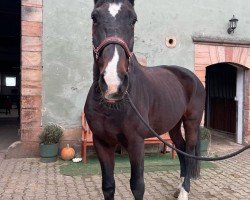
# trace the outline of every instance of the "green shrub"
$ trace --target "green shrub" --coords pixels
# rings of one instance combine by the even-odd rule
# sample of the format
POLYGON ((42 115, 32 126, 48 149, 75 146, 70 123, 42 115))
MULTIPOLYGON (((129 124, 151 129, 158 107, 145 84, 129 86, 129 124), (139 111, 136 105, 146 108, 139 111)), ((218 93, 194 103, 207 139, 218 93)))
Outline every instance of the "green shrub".
POLYGON ((46 125, 40 135, 39 134, 40 143, 45 144, 54 144, 58 143, 61 138, 63 134, 63 130, 59 125, 53 124, 48 124, 50 125, 46 125))
POLYGON ((211 136, 211 134, 210 130, 204 127, 200 127, 200 139, 203 140, 210 140, 211 136))

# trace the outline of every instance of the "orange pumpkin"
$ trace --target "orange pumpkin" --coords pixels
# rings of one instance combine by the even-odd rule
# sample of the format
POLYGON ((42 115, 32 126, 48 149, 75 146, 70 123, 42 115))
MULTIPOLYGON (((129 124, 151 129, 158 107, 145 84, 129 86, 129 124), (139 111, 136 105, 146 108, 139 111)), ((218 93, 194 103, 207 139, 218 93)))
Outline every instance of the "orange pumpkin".
POLYGON ((61 158, 64 160, 70 160, 74 158, 75 154, 75 150, 73 148, 69 147, 69 144, 67 144, 67 147, 63 148, 61 151, 61 158))

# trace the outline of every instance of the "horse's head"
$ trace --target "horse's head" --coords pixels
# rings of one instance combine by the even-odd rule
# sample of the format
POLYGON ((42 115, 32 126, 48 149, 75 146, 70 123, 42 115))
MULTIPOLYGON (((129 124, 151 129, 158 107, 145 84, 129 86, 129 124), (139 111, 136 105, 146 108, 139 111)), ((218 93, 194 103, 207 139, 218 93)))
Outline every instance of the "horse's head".
POLYGON ((92 13, 93 26, 92 31, 93 43, 94 47, 95 63, 98 69, 99 79, 99 86, 105 100, 110 103, 114 103, 122 99, 128 87, 129 81, 128 79, 129 61, 133 51, 134 39, 134 27, 137 17, 134 8, 134 0, 95 0, 95 7, 92 13))

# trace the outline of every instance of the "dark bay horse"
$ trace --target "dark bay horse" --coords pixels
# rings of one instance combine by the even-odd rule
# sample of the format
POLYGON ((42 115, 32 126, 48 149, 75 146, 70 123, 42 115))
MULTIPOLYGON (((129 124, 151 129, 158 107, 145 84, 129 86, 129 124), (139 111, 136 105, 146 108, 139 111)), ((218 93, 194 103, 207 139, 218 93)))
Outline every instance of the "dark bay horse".
MULTIPOLYGON (((134 0, 94 0, 95 5, 92 13, 93 25, 93 44, 94 48, 93 83, 90 89, 86 102, 84 110, 86 114, 87 121, 93 133, 94 145, 101 165, 102 173, 102 188, 105 200, 110 200, 114 199, 115 188, 114 171, 114 155, 116 147, 120 143, 127 151, 129 155, 131 166, 131 173, 130 186, 135 199, 142 200, 145 188, 144 181, 144 139, 154 136, 149 131, 141 122, 129 104, 126 96, 127 92, 141 114, 151 127, 159 134, 169 132, 170 136, 177 148, 190 154, 195 155, 199 154, 198 144, 199 138, 198 131, 204 109, 205 95, 204 87, 197 77, 190 71, 184 68, 173 66, 143 67, 138 62, 136 58, 133 54, 134 36, 134 28, 137 18, 134 8, 134 0), (185 130, 185 140, 182 136, 181 129, 182 123, 185 130)), ((193 159, 186 158, 180 154, 178 154, 181 169, 180 176, 182 180, 179 186, 177 195, 179 200, 187 200, 190 189, 190 178, 199 176, 199 162, 193 159)))

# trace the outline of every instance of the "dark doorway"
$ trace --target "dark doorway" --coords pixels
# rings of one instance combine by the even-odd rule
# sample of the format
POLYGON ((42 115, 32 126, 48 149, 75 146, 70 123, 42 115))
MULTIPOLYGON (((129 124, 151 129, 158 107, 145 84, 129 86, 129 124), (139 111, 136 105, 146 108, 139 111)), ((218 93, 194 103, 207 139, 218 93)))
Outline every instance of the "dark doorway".
POLYGON ((19 139, 18 134, 19 124, 20 102, 20 55, 21 21, 21 0, 1 0, 0 3, 0 151, 6 150, 9 145, 19 139))
POLYGON ((206 91, 207 95, 206 100, 206 106, 205 125, 208 127, 213 129, 235 134, 236 133, 237 107, 237 101, 235 100, 236 94, 237 69, 237 68, 227 63, 222 63, 220 64, 213 65, 206 68, 206 91))

